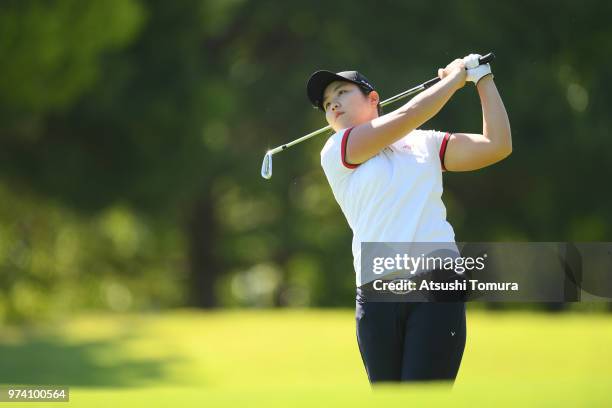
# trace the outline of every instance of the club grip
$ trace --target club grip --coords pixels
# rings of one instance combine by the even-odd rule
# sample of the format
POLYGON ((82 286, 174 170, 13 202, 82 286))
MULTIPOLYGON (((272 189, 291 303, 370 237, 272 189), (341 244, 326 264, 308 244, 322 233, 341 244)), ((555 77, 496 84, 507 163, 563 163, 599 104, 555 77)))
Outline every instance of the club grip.
POLYGON ((495 58, 495 56, 493 52, 491 52, 483 56, 479 59, 479 64, 481 65, 486 64, 492 62, 495 58))
MULTIPOLYGON (((494 52, 490 52, 479 59, 479 64, 481 65, 486 64, 493 61, 495 58, 494 52)), ((440 79, 439 77, 435 77, 426 82, 425 81, 422 85, 422 89, 426 89, 432 86, 441 80, 440 79)))

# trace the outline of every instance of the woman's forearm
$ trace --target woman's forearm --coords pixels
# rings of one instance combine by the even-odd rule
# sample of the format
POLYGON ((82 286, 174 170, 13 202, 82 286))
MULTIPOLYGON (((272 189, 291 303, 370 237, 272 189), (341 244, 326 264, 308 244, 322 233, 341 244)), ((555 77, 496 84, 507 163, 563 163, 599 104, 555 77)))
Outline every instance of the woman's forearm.
POLYGON ((478 82, 477 87, 481 103, 483 118, 483 135, 502 152, 509 154, 512 150, 511 130, 507 113, 492 76, 488 76, 483 78, 478 82))
POLYGON ((419 126, 437 114, 459 88, 458 83, 463 84, 463 82, 450 78, 445 78, 442 82, 433 87, 426 90, 412 99, 393 113, 399 115, 406 116, 410 119, 404 121, 407 123, 407 130, 411 130, 419 126))

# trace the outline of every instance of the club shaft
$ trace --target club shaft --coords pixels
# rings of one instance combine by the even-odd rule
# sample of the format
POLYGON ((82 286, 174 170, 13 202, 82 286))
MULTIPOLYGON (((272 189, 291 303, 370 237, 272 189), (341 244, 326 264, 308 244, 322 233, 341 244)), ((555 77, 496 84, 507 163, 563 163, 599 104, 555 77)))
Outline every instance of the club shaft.
MULTIPOLYGON (((441 80, 439 77, 435 77, 419 85, 400 93, 385 100, 380 103, 382 107, 422 91, 432 86, 441 80)), ((329 125, 324 127, 292 141, 268 151, 267 154, 273 155, 274 154, 284 150, 294 145, 331 130, 331 126, 329 125)), ((483 56, 479 59, 480 64, 485 64, 491 62, 495 57, 493 53, 490 53, 483 56)))
MULTIPOLYGON (((324 127, 292 141, 286 144, 277 147, 273 149, 268 151, 267 153, 274 154, 301 142, 330 130, 332 126, 328 125, 324 127)), ((387 105, 407 97, 411 95, 426 89, 425 84, 421 84, 416 87, 412 88, 394 96, 385 100, 380 103, 383 107, 387 105)))

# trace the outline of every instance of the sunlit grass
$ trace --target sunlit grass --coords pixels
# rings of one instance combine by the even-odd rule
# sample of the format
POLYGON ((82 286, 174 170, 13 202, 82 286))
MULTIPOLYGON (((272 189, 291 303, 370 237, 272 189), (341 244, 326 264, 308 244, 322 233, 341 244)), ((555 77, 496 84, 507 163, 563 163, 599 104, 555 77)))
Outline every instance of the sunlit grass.
POLYGON ((184 310, 159 314, 137 315, 86 314, 75 317, 58 324, 28 329, 5 328, 0 335, 0 383, 63 384, 71 387, 71 406, 309 406, 366 406, 398 402, 415 406, 471 406, 480 405, 513 406, 520 404, 544 406, 599 406, 612 404, 609 387, 612 383, 612 316, 601 314, 577 314, 491 313, 468 310, 468 339, 461 369, 453 390, 440 385, 385 387, 371 392, 356 344, 353 310, 224 311, 206 312, 184 310))

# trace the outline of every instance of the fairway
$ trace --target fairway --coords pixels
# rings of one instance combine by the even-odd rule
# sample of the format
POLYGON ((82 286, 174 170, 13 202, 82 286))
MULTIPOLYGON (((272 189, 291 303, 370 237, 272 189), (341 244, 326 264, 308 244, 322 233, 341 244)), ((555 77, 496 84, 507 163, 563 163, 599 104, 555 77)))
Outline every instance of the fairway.
MULTIPOLYGON (((280 310, 203 312, 188 310, 142 315, 83 314, 59 324, 23 329, 4 328, 0 336, 1 384, 62 384, 70 386, 70 406, 81 407, 129 406, 133 407, 200 406, 224 407, 247 406, 353 406, 370 406, 380 403, 407 406, 471 406, 480 405, 513 406, 520 404, 543 406, 603 406, 612 403, 609 388, 612 378, 609 365, 612 360, 612 317, 601 314, 539 314, 531 312, 494 313, 468 310, 468 339, 462 365, 453 391, 435 385, 423 386, 386 387, 371 392, 357 348, 353 311, 344 310, 280 310)), ((20 407, 41 405, 18 403, 20 407)))

